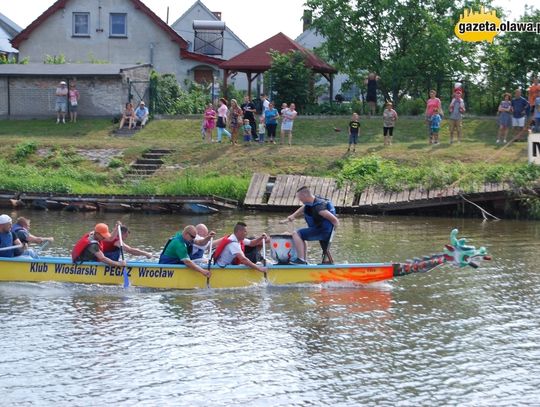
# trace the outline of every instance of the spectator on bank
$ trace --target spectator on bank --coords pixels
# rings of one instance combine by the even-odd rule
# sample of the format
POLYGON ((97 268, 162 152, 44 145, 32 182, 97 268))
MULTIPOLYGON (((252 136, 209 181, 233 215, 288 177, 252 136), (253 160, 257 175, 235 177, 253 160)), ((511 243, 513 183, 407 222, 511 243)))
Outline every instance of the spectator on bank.
POLYGON ((291 103, 287 109, 285 109, 282 115, 283 120, 281 126, 281 144, 284 144, 285 135, 288 134, 288 142, 289 146, 292 145, 292 134, 294 121, 297 117, 297 113, 295 109, 295 104, 291 103))
POLYGON ((440 127, 442 119, 442 109, 438 109, 431 117, 430 126, 431 127, 430 144, 439 144, 439 135, 440 127))
POLYGON ((219 98, 219 106, 217 111, 217 115, 218 113, 216 128, 217 126, 217 142, 221 144, 223 132, 228 138, 232 143, 231 133, 226 129, 227 125, 228 112, 227 101, 225 98, 219 98))
POLYGON ((530 113, 530 109, 529 102, 522 95, 521 89, 516 89, 514 93, 514 97, 511 102, 512 108, 513 108, 512 125, 515 131, 514 136, 514 140, 520 140, 524 139, 524 129, 526 124, 526 120, 530 113))
POLYGON ((211 103, 209 103, 206 108, 204 114, 204 124, 203 124, 205 131, 206 140, 209 144, 210 143, 212 142, 212 134, 214 127, 215 129, 216 121, 216 113, 211 103))
POLYGON ((276 131, 277 125, 277 121, 279 114, 275 107, 273 102, 270 102, 268 108, 264 113, 266 130, 268 135, 269 141, 270 143, 275 144, 276 131))
POLYGON ((77 119, 78 102, 80 97, 80 93, 79 92, 76 88, 76 84, 74 83, 70 83, 68 95, 70 110, 70 122, 75 123, 76 123, 77 119))
POLYGON ((235 99, 231 99, 231 107, 229 110, 229 116, 230 120, 229 120, 231 132, 231 141, 233 145, 237 145, 238 141, 238 134, 239 130, 242 126, 242 122, 243 112, 238 103, 235 99))
POLYGON ((149 111, 145 104, 145 103, 142 99, 139 104, 139 105, 135 111, 135 122, 136 120, 134 127, 136 127, 137 123, 140 123, 142 129, 143 128, 144 128, 147 122, 149 115, 149 111))
POLYGON ((135 126, 134 125, 134 120, 135 114, 132 103, 126 103, 126 104, 122 114, 122 117, 119 125, 119 129, 123 128, 126 122, 128 123, 128 129, 130 129, 135 126))
POLYGON ((462 94, 459 89, 454 92, 454 96, 449 106, 449 110, 450 114, 449 118, 450 120, 450 144, 452 144, 454 139, 454 133, 457 133, 457 139, 459 144, 462 139, 462 126, 463 114, 466 110, 465 108, 465 104, 462 98, 462 94))
POLYGON ((432 135, 431 126, 431 119, 434 114, 439 111, 442 111, 442 107, 441 100, 435 96, 437 95, 436 90, 430 90, 429 94, 429 98, 426 103, 425 118, 426 126, 427 124, 428 134, 430 138, 430 143, 432 142, 431 133, 432 135))
POLYGON ((57 114, 57 119, 56 123, 59 124, 61 119, 63 124, 65 124, 65 119, 67 111, 68 93, 69 92, 65 81, 61 81, 56 89, 55 93, 56 97, 55 110, 57 114))
POLYGON ((498 116, 499 114, 498 122, 499 128, 496 143, 498 144, 501 142, 506 143, 508 135, 509 129, 512 125, 512 112, 513 110, 511 102, 512 95, 509 93, 503 93, 503 99, 500 103, 498 109, 498 116))
POLYGON ((266 94, 261 94, 260 98, 262 107, 261 113, 264 115, 264 114, 269 108, 270 103, 266 94))
POLYGON ((383 127, 384 145, 386 146, 392 144, 393 132, 395 125, 398 118, 397 112, 393 109, 393 105, 391 102, 387 102, 384 109, 383 114, 383 127))
POLYGON ((535 123, 534 130, 535 133, 540 133, 540 93, 539 93, 535 100, 534 120, 535 123))
POLYGON ((242 127, 243 131, 243 141, 246 143, 250 143, 252 140, 252 128, 248 119, 244 119, 243 123, 244 123, 242 127))
POLYGON ((249 100, 249 96, 245 95, 244 102, 241 106, 243 113, 243 119, 248 120, 251 127, 251 136, 254 141, 257 140, 255 116, 256 110, 255 104, 249 100))
POLYGON ((376 115, 377 89, 377 82, 380 78, 374 73, 369 73, 367 79, 365 79, 364 83, 367 87, 366 101, 368 102, 369 108, 369 117, 376 115))
POLYGON ((351 146, 354 153, 358 141, 358 137, 360 132, 360 127, 359 116, 357 113, 353 113, 352 116, 350 123, 349 121, 348 130, 349 142, 347 152, 351 152, 351 146))
POLYGON ((532 78, 532 83, 528 90, 529 103, 531 111, 531 113, 535 111, 535 104, 536 98, 540 96, 540 85, 537 77, 532 78))
POLYGON ((264 143, 265 139, 266 130, 265 119, 265 118, 262 114, 259 118, 258 131, 258 142, 260 143, 264 143))

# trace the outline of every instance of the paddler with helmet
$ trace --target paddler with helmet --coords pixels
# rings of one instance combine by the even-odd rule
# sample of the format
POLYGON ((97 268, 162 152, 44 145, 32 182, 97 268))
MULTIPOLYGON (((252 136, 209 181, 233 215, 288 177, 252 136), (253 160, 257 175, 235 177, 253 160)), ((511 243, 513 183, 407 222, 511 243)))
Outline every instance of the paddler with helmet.
POLYGON ((76 263, 90 261, 95 261, 104 263, 108 265, 122 267, 126 266, 126 261, 124 260, 116 261, 108 258, 104 255, 103 248, 103 242, 107 239, 111 239, 111 234, 108 227, 105 223, 97 223, 93 230, 83 235, 75 245, 72 251, 72 260, 76 263))
POLYGON ((295 219, 303 216, 308 226, 309 227, 296 230, 293 234, 293 239, 296 249, 298 257, 291 262, 294 264, 307 264, 307 246, 306 241, 320 241, 323 245, 323 257, 328 254, 327 250, 333 231, 339 224, 335 209, 331 201, 314 195, 306 185, 297 190, 296 197, 301 201, 303 205, 297 209, 294 213, 288 216, 286 221, 292 222, 295 219))

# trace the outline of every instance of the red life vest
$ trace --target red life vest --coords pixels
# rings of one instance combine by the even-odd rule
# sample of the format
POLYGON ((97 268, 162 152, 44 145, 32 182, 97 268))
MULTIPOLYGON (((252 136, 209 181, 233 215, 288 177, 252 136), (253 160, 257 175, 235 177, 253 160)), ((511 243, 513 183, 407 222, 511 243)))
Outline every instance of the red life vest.
POLYGON ((92 237, 90 237, 90 233, 86 233, 75 245, 72 251, 71 255, 73 262, 78 261, 78 258, 82 255, 84 251, 90 244, 97 243, 101 251, 103 251, 103 244, 92 237))
POLYGON ((111 241, 109 240, 105 240, 101 242, 102 244, 102 251, 105 253, 109 252, 113 252, 119 249, 116 245, 116 244, 119 240, 119 238, 117 236, 115 239, 111 241))
MULTIPOLYGON (((230 234, 229 236, 225 235, 222 239, 213 254, 212 257, 215 263, 219 258, 228 244, 229 244, 235 241, 230 239, 230 234)), ((245 246, 243 241, 239 242, 242 252, 246 251, 245 250, 245 246)), ((232 265, 236 265, 240 264, 236 256, 233 260, 232 265)))

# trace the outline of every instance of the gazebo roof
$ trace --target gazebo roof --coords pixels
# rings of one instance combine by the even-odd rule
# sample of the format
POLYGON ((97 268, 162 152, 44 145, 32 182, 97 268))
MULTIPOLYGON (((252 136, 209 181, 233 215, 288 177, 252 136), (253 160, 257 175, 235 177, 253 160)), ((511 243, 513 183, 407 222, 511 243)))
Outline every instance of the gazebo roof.
POLYGON ((235 71, 259 73, 267 71, 271 68, 272 60, 269 51, 274 50, 283 53, 287 53, 291 51, 298 51, 303 53, 306 57, 306 62, 309 68, 318 73, 337 73, 336 69, 318 57, 311 51, 303 47, 281 32, 274 36, 224 62, 219 65, 220 68, 235 71))

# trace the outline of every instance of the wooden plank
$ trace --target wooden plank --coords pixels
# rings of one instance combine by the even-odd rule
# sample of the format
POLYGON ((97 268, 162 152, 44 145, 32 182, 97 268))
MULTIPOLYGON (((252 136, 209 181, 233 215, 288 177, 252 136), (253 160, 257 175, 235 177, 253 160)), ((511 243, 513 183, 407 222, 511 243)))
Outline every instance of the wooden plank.
POLYGON ((284 205, 283 204, 283 196, 285 192, 285 187, 287 184, 287 175, 282 175, 277 179, 279 179, 279 183, 278 188, 276 192, 275 205, 280 206, 284 205))
POLYGON ((368 187, 361 192, 361 195, 359 201, 359 206, 364 206, 368 205, 367 202, 368 197, 370 196, 370 192, 371 188, 369 187, 368 187))
POLYGON ((337 183, 336 181, 333 202, 334 202, 336 206, 342 207, 346 206, 344 204, 344 200, 346 193, 346 184, 343 184, 338 190, 337 183))
POLYGON ((329 178, 324 178, 323 181, 321 193, 322 196, 325 197, 330 200, 333 201, 333 194, 334 188, 330 187, 332 183, 332 181, 335 185, 335 181, 329 178))
POLYGON ((355 195, 355 185, 349 182, 348 183, 344 184, 343 193, 343 197, 341 198, 343 207, 351 207, 354 205, 355 195))
POLYGON ((300 202, 297 200, 296 196, 296 192, 299 188, 305 184, 305 176, 294 176, 294 177, 291 184, 291 193, 287 201, 287 205, 290 206, 300 205, 300 202))
POLYGON ((275 184, 271 194, 269 198, 268 203, 269 205, 273 205, 280 206, 283 192, 286 181, 286 175, 278 175, 276 178, 275 184))
POLYGON ((250 182, 247 193, 246 192, 246 197, 244 202, 247 204, 251 204, 255 203, 254 200, 257 194, 259 180, 262 175, 263 177, 263 174, 259 173, 254 173, 250 182))
POLYGON ((266 185, 270 175, 266 174, 257 173, 253 175, 251 183, 247 193, 245 203, 249 205, 262 204, 262 199, 264 194, 266 190, 266 185))
POLYGON ((377 205, 380 203, 381 197, 382 195, 381 190, 377 189, 374 192, 373 197, 371 203, 371 205, 377 205))
POLYGON ((316 195, 318 195, 322 197, 322 198, 326 198, 325 197, 323 194, 323 186, 325 181, 324 178, 321 178, 317 177, 316 180, 316 191, 317 191, 316 195))
POLYGON ((421 191, 421 199, 423 200, 427 200, 429 198, 428 195, 428 191, 422 188, 421 191))
POLYGON ((284 206, 288 205, 289 200, 292 192, 293 196, 295 192, 296 191, 292 191, 292 185, 294 181, 295 177, 291 175, 288 175, 286 181, 284 192, 283 197, 284 195, 283 204, 284 206))

